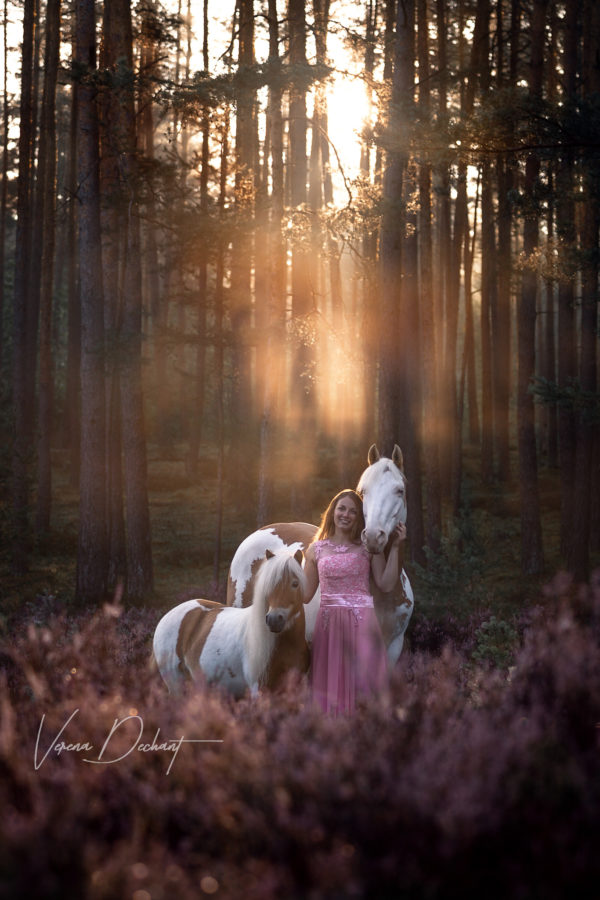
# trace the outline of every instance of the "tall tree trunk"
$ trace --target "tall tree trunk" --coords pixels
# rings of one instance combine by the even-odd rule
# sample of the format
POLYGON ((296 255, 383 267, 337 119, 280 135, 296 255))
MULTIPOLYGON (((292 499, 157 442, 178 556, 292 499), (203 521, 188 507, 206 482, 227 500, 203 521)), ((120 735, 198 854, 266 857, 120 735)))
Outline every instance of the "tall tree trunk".
POLYGON ((76 62, 81 75, 78 87, 78 130, 79 238, 81 321, 81 452, 78 559, 77 564, 77 596, 80 601, 99 602, 104 598, 107 584, 106 457, 105 424, 106 420, 104 330, 100 214, 98 115, 95 79, 96 63, 95 0, 76 0, 76 62))
MULTIPOLYGON (((600 168, 595 160, 588 164, 586 172, 586 193, 581 241, 584 262, 582 274, 581 337, 579 380, 581 390, 591 396, 597 391, 598 282, 599 274, 598 260, 600 217, 600 168)), ((594 434, 599 428, 591 422, 588 410, 582 409, 577 411, 576 430, 576 450, 574 488, 574 507, 577 511, 573 524, 573 533, 569 549, 568 566, 578 580, 585 580, 589 577, 590 557, 592 497, 594 487, 592 463, 593 458, 594 434)), ((597 3, 585 0, 583 9, 586 26, 584 34, 584 89, 586 98, 597 97, 600 92, 600 9, 597 3)))
MULTIPOLYGON (((203 241, 199 251, 197 290, 197 343, 195 357, 195 374, 192 416, 190 426, 190 442, 189 465, 190 474, 196 476, 198 469, 198 461, 204 411, 205 385, 207 305, 208 301, 208 265, 209 257, 206 242, 203 241)), ((200 210, 203 217, 208 220, 209 198, 210 134, 210 110, 206 105, 202 112, 202 135, 200 181, 200 210)), ((203 9, 203 70, 207 75, 209 71, 209 61, 208 0, 204 0, 203 9)))
MULTIPOLYGON (((231 271, 230 314, 231 319, 234 387, 232 402, 232 416, 236 424, 236 433, 231 445, 231 469, 230 482, 238 488, 254 482, 253 464, 256 457, 256 436, 254 428, 253 387, 251 358, 252 290, 252 276, 254 257, 254 242, 253 238, 256 192, 255 176, 256 104, 255 92, 251 82, 241 87, 237 101, 235 155, 236 161, 235 184, 235 206, 237 214, 237 230, 233 240, 231 271)), ((241 72, 255 64, 254 39, 255 29, 253 0, 238 0, 239 21, 238 68, 241 72)), ((254 499, 249 491, 244 490, 241 495, 247 498, 245 512, 249 517, 254 510, 254 499)))
POLYGON ((402 210, 413 198, 416 187, 414 175, 409 170, 409 149, 406 136, 414 120, 415 12, 414 0, 398 4, 394 69, 389 123, 390 135, 404 143, 388 152, 383 185, 384 207, 381 229, 381 303, 378 324, 380 331, 379 441, 387 453, 396 442, 402 443, 411 490, 411 550, 415 559, 423 563, 424 535, 421 496, 420 447, 417 438, 417 425, 421 410, 420 401, 419 319, 418 296, 416 219, 414 213, 403 214, 402 210))
MULTIPOLYGON (((507 482, 510 475, 510 435, 509 430, 511 347, 511 306, 512 251, 511 244, 512 222, 512 210, 511 197, 514 186, 514 173, 512 164, 502 153, 496 158, 496 175, 498 187, 498 213, 497 286, 496 301, 492 309, 494 393, 494 433, 497 474, 501 483, 507 482)), ((505 89, 507 70, 504 47, 504 0, 497 0, 497 83, 499 91, 505 89)))
MULTIPOLYGON (((276 76, 269 87, 268 116, 269 145, 265 150, 266 163, 270 149, 272 186, 269 210, 264 209, 269 260, 265 259, 262 264, 269 273, 268 283, 265 287, 267 295, 262 310, 262 322, 259 328, 264 337, 260 352, 264 360, 260 439, 257 510, 257 522, 260 526, 270 520, 273 501, 275 453, 275 427, 278 416, 280 384, 283 378, 285 358, 286 272, 285 244, 282 238, 282 225, 284 205, 282 89, 276 76)), ((269 41, 269 62, 276 75, 282 66, 279 51, 279 27, 276 0, 269 0, 268 9, 269 41)), ((261 202, 267 203, 266 192, 267 177, 265 173, 261 202)))
MULTIPOLYGON (((465 235, 463 263, 464 275, 465 319, 464 358, 463 365, 468 405, 468 431, 469 441, 474 448, 479 442, 480 429, 479 424, 476 357, 475 324, 473 293, 473 270, 478 231, 478 214, 481 192, 481 173, 479 173, 477 182, 472 224, 468 224, 465 235), (471 231, 473 236, 469 239, 471 231)), ((463 383, 458 393, 459 401, 459 409, 458 420, 463 421, 463 408, 465 393, 465 384, 463 383)))
MULTIPOLYGON (((79 282, 78 245, 78 126, 79 84, 74 79, 70 107, 67 184, 69 197, 67 213, 67 350, 64 425, 65 444, 69 452, 70 485, 75 489, 79 489, 80 459, 80 415, 81 411, 80 392, 81 364, 81 312, 79 282)), ((76 22, 73 16, 72 39, 74 46, 76 39, 76 22)))
POLYGON ((24 7, 21 82, 16 247, 15 252, 15 280, 13 298, 13 407, 14 411, 12 469, 12 572, 17 575, 23 574, 27 569, 31 538, 29 517, 30 495, 29 483, 33 440, 33 382, 30 376, 31 369, 35 370, 35 358, 31 356, 35 342, 30 333, 32 326, 30 280, 32 228, 32 175, 34 138, 33 109, 33 63, 35 12, 35 0, 26 0, 24 7))
MULTIPOLYGON (((121 91, 110 80, 99 96, 101 157, 100 161, 103 287, 104 291, 104 325, 108 350, 106 365, 107 389, 106 393, 107 409, 106 436, 107 451, 106 495, 107 499, 108 555, 108 587, 113 590, 118 582, 125 582, 127 559, 123 494, 120 367, 121 360, 118 350, 119 333, 122 322, 122 308, 123 286, 122 281, 123 257, 122 236, 126 227, 125 221, 126 211, 121 185, 124 144, 121 91)), ((119 30, 118 13, 115 3, 108 1, 103 6, 102 39, 100 53, 100 67, 108 79, 116 74, 117 60, 124 58, 123 37, 119 30)))
MULTIPOLYGON (((558 199, 557 207, 556 228, 559 245, 558 326, 558 385, 566 389, 577 374, 576 317, 575 308, 575 284, 577 264, 577 238, 575 224, 574 178, 575 174, 573 152, 569 147, 563 147, 558 167, 556 183, 558 199)), ((560 468, 561 474, 561 552, 568 559, 571 554, 571 542, 573 538, 575 513, 574 500, 575 465, 575 414, 572 408, 565 404, 559 406, 558 415, 560 468)), ((573 0, 566 6, 564 21, 564 46, 562 58, 563 78, 562 101, 567 110, 572 109, 577 100, 577 76, 578 72, 577 55, 578 46, 577 23, 579 8, 579 0, 573 0)))
POLYGON ((3 23, 2 27, 3 37, 3 99, 2 103, 3 115, 2 138, 2 156, 0 196, 0 373, 3 369, 4 353, 4 324, 5 290, 6 250, 6 233, 8 186, 9 143, 9 106, 8 83, 8 0, 4 0, 3 23))
MULTIPOLYGON (((535 337, 537 294, 537 274, 534 266, 530 266, 524 270, 517 314, 518 336, 518 387, 517 392, 518 442, 520 477, 521 525, 521 564, 524 574, 535 574, 541 572, 543 565, 543 557, 536 447, 535 412, 530 386, 535 372, 535 337)), ((532 259, 538 246, 539 213, 537 206, 536 188, 540 170, 540 159, 534 152, 527 156, 525 174, 525 193, 529 207, 525 216, 523 239, 523 251, 526 259, 532 259)), ((529 88, 530 95, 533 100, 541 98, 543 81, 544 32, 547 0, 534 0, 532 13, 529 88)))
MULTIPOLYGON (((438 336, 436 332, 436 323, 433 276, 432 217, 431 192, 432 188, 432 172, 430 162, 421 159, 419 170, 419 210, 420 271, 421 353, 423 380, 423 404, 422 427, 423 462, 425 478, 425 502, 426 514, 425 533, 427 547, 434 553, 439 552, 441 533, 441 492, 437 425, 439 421, 439 408, 437 386, 437 356, 438 336)), ((426 0, 418 0, 419 115, 423 123, 428 122, 431 114, 429 83, 428 17, 426 0)))
MULTIPOLYGON (((215 373, 217 469, 217 482, 216 515, 213 566, 213 579, 216 589, 219 585, 222 551, 223 510, 224 505, 225 453, 224 362, 224 330, 223 326, 224 310, 225 242, 222 228, 217 250, 215 278, 215 305, 214 309, 215 353, 214 367, 215 373)), ((224 112, 221 142, 221 150, 219 192, 219 215, 222 223, 225 207, 228 175, 229 141, 229 107, 224 112)))
POLYGON ((43 193, 42 212, 43 234, 40 301, 40 363, 38 431, 38 484, 36 518, 36 529, 38 533, 48 532, 50 525, 51 495, 51 453, 53 386, 52 332, 52 307, 54 280, 54 259, 56 228, 55 204, 56 188, 56 131, 55 110, 60 38, 60 0, 48 0, 46 8, 46 33, 43 98, 41 122, 39 166, 39 188, 43 193))
POLYGON ((136 159, 137 136, 134 93, 131 87, 133 70, 133 44, 130 0, 105 0, 105 10, 112 8, 106 22, 111 30, 106 39, 112 53, 117 54, 110 61, 115 72, 120 68, 126 84, 117 98, 119 107, 115 112, 119 157, 119 182, 116 186, 119 216, 119 255, 123 260, 123 288, 119 322, 120 400, 126 512, 127 573, 125 590, 129 599, 142 600, 153 590, 153 574, 150 519, 148 497, 145 416, 142 387, 142 311, 139 200, 139 176, 136 159))
MULTIPOLYGON (((490 483, 493 477, 494 419, 492 338, 492 312, 496 306, 496 289, 497 283, 495 213, 493 197, 492 168, 491 161, 485 158, 482 163, 481 186, 481 337, 481 385, 482 403, 481 430, 481 475, 484 483, 490 483)), ((479 56, 479 74, 481 93, 485 97, 489 94, 491 79, 489 51, 489 32, 490 10, 489 0, 482 0, 478 5, 478 15, 482 22, 478 48, 479 56)))
MULTIPOLYGON (((292 487, 292 510, 295 517, 310 521, 312 517, 312 471, 314 447, 314 393, 312 385, 312 374, 313 358, 310 333, 311 325, 309 317, 311 302, 308 259, 302 240, 294 239, 292 248, 291 277, 292 310, 298 336, 296 340, 292 374, 293 382, 292 414, 294 418, 294 430, 297 447, 295 465, 295 478, 292 487)), ((307 160, 306 153, 307 129, 306 92, 302 82, 290 87, 289 112, 289 156, 291 172, 291 210, 297 210, 307 202, 307 160)), ((304 0, 288 0, 289 46, 290 63, 301 68, 306 65, 306 28, 304 0)))
MULTIPOLYGON (((167 381, 167 363, 166 338, 168 303, 161 273, 158 235, 160 231, 154 190, 151 182, 144 199, 145 213, 143 231, 146 294, 150 317, 152 340, 151 348, 153 363, 152 385, 156 435, 162 447, 167 443, 165 424, 169 414, 169 401, 167 381)), ((152 177, 156 173, 154 95, 159 74, 160 49, 157 45, 162 31, 155 3, 146 3, 142 10, 140 59, 139 138, 144 159, 152 177)))

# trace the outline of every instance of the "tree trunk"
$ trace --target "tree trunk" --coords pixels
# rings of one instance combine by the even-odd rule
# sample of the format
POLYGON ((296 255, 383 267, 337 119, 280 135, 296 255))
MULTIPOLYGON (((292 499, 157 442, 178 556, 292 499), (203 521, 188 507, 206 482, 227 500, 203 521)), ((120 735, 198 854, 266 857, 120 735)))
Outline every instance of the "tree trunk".
POLYGON ((11 563, 13 574, 21 576, 27 569, 31 538, 29 522, 31 453, 33 442, 33 383, 30 372, 35 370, 35 357, 31 357, 35 341, 30 333, 32 326, 30 281, 32 226, 32 174, 34 135, 33 115, 33 60, 35 13, 34 0, 26 0, 24 8, 21 83, 16 245, 15 254, 15 280, 13 298, 13 395, 12 510, 13 514, 11 563))
MULTIPOLYGON (((494 467, 493 451, 494 445, 494 416, 492 334, 492 312, 496 306, 496 291, 497 281, 495 216, 491 160, 484 158, 481 170, 481 351, 481 473, 484 484, 492 482, 494 467)), ((479 35, 475 35, 474 52, 478 52, 478 65, 481 94, 485 98, 489 93, 491 84, 489 23, 490 19, 490 0, 482 0, 478 3, 477 16, 481 23, 479 35)))
MULTIPOLYGON (((422 427, 423 463, 425 479, 425 503, 426 513, 425 532, 426 546, 434 553, 439 552, 441 533, 441 494, 437 424, 439 420, 439 408, 437 386, 437 356, 438 336, 436 332, 436 321, 433 276, 432 217, 431 192, 432 188, 432 170, 428 161, 421 160, 419 171, 420 309, 421 319, 421 354, 423 378, 423 404, 422 427)), ((428 122, 431 114, 429 83, 428 21, 426 0, 418 0, 419 113, 422 123, 428 122)))
MULTIPOLYGON (((138 189, 139 181, 136 158, 136 121, 133 89, 126 85, 119 96, 116 114, 119 157, 118 211, 121 231, 119 253, 123 260, 123 297, 121 305, 119 339, 121 426, 125 485, 127 560, 126 593, 129 598, 139 601, 148 596, 153 588, 153 574, 150 518, 148 501, 145 414, 142 389, 142 336, 141 251, 138 189)), ((106 0, 105 9, 112 6, 112 16, 107 20, 113 33, 106 36, 112 52, 117 56, 110 61, 114 69, 126 67, 126 75, 133 71, 133 45, 130 0, 106 0)))
POLYGON ((56 228, 55 202, 56 190, 56 131, 55 110, 60 38, 60 0, 48 0, 46 10, 46 32, 43 99, 41 122, 39 166, 39 188, 43 193, 42 212, 43 234, 40 301, 40 360, 38 438, 38 483, 36 521, 36 529, 38 533, 48 532, 50 525, 51 495, 51 453, 53 386, 52 330, 52 308, 54 280, 54 259, 56 228))
MULTIPOLYGON (((575 224, 574 177, 575 173, 573 151, 566 146, 562 151, 558 167, 556 183, 558 200, 557 206, 556 229, 559 246, 558 327, 558 383, 560 388, 567 388, 577 374, 575 291, 577 240, 575 224)), ((575 462, 575 414, 573 409, 565 404, 559 404, 558 420, 559 453, 561 477, 561 551, 568 560, 571 554, 571 545, 574 535, 575 506, 574 502, 575 462)), ((579 0, 574 0, 566 6, 564 21, 563 80, 563 103, 568 110, 577 102, 577 24, 579 0)))
MULTIPOLYGON (((69 195, 67 214, 67 350, 64 427, 65 444, 69 451, 70 486, 78 490, 80 471, 80 425, 81 402, 80 393, 81 365, 81 312, 79 282, 78 247, 78 124, 79 89, 78 81, 73 80, 70 110, 68 168, 67 182, 69 195)), ((76 38, 76 23, 74 19, 72 38, 74 45, 76 38)))
MULTIPOLYGON (((531 382, 535 372, 535 338, 537 291, 537 274, 534 267, 530 266, 524 270, 517 314, 518 336, 518 378, 517 399, 521 516, 521 566, 524 574, 537 574, 543 569, 543 555, 537 465, 534 403, 530 391, 531 382)), ((525 216, 523 239, 523 251, 526 259, 532 259, 538 244, 538 229, 539 215, 537 207, 536 189, 540 168, 539 157, 534 152, 527 157, 525 175, 525 193, 529 206, 525 216)), ((544 29, 547 0, 534 0, 532 16, 529 91, 533 99, 540 98, 542 93, 543 74, 544 29)))
MULTIPOLYGON (((232 330, 233 376, 232 417, 236 424, 234 437, 231 444, 230 473, 229 481, 238 491, 244 486, 241 495, 245 500, 244 513, 249 517, 254 511, 254 497, 247 489, 248 481, 253 485, 255 472, 253 468, 257 453, 253 400, 253 383, 251 359, 252 292, 252 276, 254 257, 255 193, 256 99, 252 83, 242 85, 237 100, 235 154, 236 163, 235 182, 235 206, 237 214, 237 229, 233 239, 231 270, 230 315, 232 330)), ((238 0, 239 20, 238 71, 254 65, 254 0, 238 0)))
POLYGON ((3 27, 3 121, 2 156, 0 199, 0 372, 3 371, 4 353, 4 319, 5 297, 6 245, 6 233, 8 186, 9 142, 9 106, 8 83, 8 0, 4 0, 3 27))
MULTIPOLYGON (((292 311, 297 334, 292 371, 292 413, 296 447, 295 472, 291 502, 294 517, 310 521, 312 517, 312 479, 315 421, 314 416, 313 361, 310 313, 311 307, 311 287, 309 279, 309 260, 302 241, 295 239, 292 246, 291 277, 292 311)), ((298 210, 307 202, 307 161, 306 152, 307 130, 306 93, 302 83, 290 87, 289 112, 289 155, 291 171, 291 210, 298 210)), ((304 0, 288 0, 289 40, 289 58, 292 66, 306 67, 306 28, 304 0)))
POLYGON ((409 169, 409 149, 406 136, 414 120, 415 6, 413 0, 398 4, 394 69, 390 112, 388 125, 391 139, 404 142, 388 152, 383 188, 384 206, 381 229, 381 302, 378 326, 380 332, 379 443, 388 453, 396 442, 402 443, 411 490, 411 553, 420 562, 424 562, 424 535, 421 496, 420 446, 416 435, 421 409, 419 342, 419 324, 416 219, 414 212, 404 212, 416 189, 415 176, 409 169))
MULTIPOLYGON (((494 392, 494 432, 497 475, 501 483, 506 483, 510 475, 510 435, 509 431, 511 348, 511 305, 512 253, 511 243, 512 223, 512 211, 511 196, 514 185, 513 165, 504 154, 499 154, 496 160, 496 174, 498 189, 498 206, 497 291, 492 313, 494 392)), ((497 33, 498 39, 497 60, 497 83, 499 91, 505 88, 507 70, 504 47, 504 0, 498 0, 497 13, 497 33)))
MULTIPOLYGON (((192 418, 190 425, 190 438, 189 471, 192 476, 196 476, 198 471, 198 462, 204 412, 205 386, 207 305, 208 301, 208 251, 204 240, 198 251, 197 306, 197 341, 195 357, 195 373, 192 418)), ((209 198, 210 132, 210 111, 206 105, 202 112, 202 134, 200 184, 200 209, 202 216, 208 220, 209 198)), ((203 68, 205 73, 209 72, 208 27, 208 0, 204 0, 203 9, 203 68)))
MULTIPOLYGON (((579 381, 582 392, 593 395, 597 389, 598 281, 599 274, 598 253, 598 239, 600 223, 600 200, 598 193, 600 170, 598 162, 589 162, 586 174, 586 197, 581 238, 581 245, 584 261, 582 276, 581 343, 579 370, 579 381)), ((593 424, 588 410, 584 408, 577 411, 576 430, 576 451, 573 506, 578 511, 573 522, 573 533, 569 548, 568 567, 581 582, 589 578, 590 560, 592 494, 594 488, 593 479, 593 460, 594 432, 598 432, 598 426, 593 424)), ((584 89, 586 98, 598 96, 600 89, 600 10, 597 3, 586 0, 583 7, 586 26, 584 34, 584 89)))
POLYGON ((94 76, 96 69, 95 49, 96 45, 94 0, 76 0, 76 62, 82 74, 78 87, 78 121, 79 247, 81 314, 81 437, 80 510, 76 592, 79 601, 98 602, 104 599, 107 585, 106 459, 105 421, 106 415, 104 364, 104 320, 102 278, 100 213, 98 115, 94 76))

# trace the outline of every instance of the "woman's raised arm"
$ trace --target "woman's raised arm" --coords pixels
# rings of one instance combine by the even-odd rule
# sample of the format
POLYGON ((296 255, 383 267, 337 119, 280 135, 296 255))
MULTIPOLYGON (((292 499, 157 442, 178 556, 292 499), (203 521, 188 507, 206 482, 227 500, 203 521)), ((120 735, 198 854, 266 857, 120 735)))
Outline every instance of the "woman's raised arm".
POLYGON ((307 582, 307 589, 304 600, 304 604, 310 602, 316 591, 319 584, 319 576, 314 551, 314 547, 311 543, 305 553, 305 562, 304 571, 307 582))

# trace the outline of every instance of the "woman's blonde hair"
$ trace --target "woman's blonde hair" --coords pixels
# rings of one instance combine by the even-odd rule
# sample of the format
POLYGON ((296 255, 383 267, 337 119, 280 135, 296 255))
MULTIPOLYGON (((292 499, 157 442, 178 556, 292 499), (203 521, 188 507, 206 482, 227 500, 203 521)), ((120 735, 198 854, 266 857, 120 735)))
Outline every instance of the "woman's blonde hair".
POLYGON ((338 502, 345 497, 351 497, 354 501, 356 505, 358 513, 350 537, 353 542, 358 540, 365 526, 362 499, 353 489, 345 489, 338 493, 331 501, 322 516, 320 525, 313 541, 323 540, 332 536, 335 532, 334 517, 334 512, 338 502))

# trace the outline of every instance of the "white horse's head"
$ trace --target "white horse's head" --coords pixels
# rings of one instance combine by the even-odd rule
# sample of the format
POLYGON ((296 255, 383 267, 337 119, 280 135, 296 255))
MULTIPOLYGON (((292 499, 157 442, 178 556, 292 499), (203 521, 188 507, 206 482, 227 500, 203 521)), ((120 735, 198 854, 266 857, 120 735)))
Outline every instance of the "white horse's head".
POLYGON ((399 446, 395 445, 391 459, 381 456, 374 443, 368 453, 368 468, 363 472, 357 487, 357 492, 362 495, 365 526, 361 536, 362 541, 369 552, 378 553, 383 552, 391 533, 398 523, 405 523, 407 516, 406 493, 406 481, 403 471, 403 457, 399 446))

